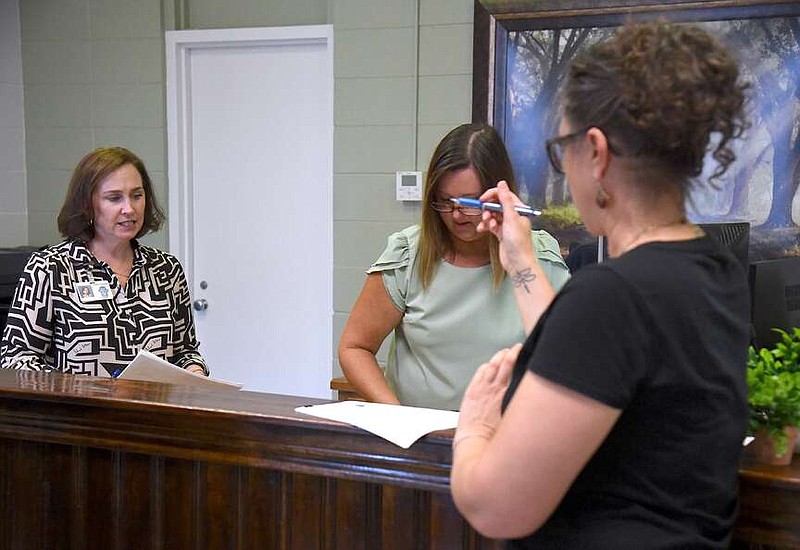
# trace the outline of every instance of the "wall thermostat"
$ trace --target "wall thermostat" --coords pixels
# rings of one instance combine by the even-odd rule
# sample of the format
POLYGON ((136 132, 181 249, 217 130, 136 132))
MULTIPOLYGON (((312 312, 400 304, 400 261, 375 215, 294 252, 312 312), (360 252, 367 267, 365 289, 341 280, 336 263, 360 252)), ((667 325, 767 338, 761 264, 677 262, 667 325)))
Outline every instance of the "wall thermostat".
POLYGON ((396 174, 396 200, 401 201, 422 201, 422 172, 418 171, 398 171, 396 174))

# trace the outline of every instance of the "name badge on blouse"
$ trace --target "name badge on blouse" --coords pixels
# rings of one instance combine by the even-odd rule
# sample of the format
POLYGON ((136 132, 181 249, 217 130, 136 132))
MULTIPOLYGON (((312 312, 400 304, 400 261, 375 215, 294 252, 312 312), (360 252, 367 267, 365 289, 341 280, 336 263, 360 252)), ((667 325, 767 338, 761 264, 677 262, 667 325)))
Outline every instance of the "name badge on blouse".
POLYGON ((81 302, 86 303, 108 300, 112 298, 112 294, 110 286, 108 282, 100 282, 98 283, 78 283, 75 285, 76 291, 81 302))

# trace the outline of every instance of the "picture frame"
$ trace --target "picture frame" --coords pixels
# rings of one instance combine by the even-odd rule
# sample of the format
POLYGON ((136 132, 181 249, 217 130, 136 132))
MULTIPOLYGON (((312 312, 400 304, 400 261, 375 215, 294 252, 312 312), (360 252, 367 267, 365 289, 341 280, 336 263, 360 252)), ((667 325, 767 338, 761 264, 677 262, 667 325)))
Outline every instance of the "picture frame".
POLYGON ((662 20, 679 23, 691 23, 707 28, 728 46, 739 60, 743 75, 751 84, 751 127, 736 151, 739 160, 717 184, 718 188, 696 185, 687 203, 687 215, 694 222, 750 222, 750 261, 800 255, 800 198, 797 193, 800 182, 800 1, 682 0, 474 0, 472 121, 493 124, 505 141, 514 165, 521 197, 544 212, 540 224, 560 241, 563 253, 568 254, 570 248, 590 240, 573 208, 564 178, 550 171, 543 145, 546 139, 555 135, 558 121, 557 90, 572 57, 586 46, 610 36, 614 28, 629 21, 662 20))

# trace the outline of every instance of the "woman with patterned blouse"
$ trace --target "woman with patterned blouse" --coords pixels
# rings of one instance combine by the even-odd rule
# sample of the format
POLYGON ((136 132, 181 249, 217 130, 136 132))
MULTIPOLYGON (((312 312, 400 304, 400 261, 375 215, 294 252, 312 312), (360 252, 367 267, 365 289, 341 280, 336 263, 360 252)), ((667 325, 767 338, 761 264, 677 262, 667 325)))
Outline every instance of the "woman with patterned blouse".
POLYGON ((0 349, 0 366, 7 368, 42 370, 107 377, 119 372, 143 349, 191 372, 207 375, 208 370, 198 348, 185 275, 178 260, 167 253, 139 244, 136 239, 160 227, 165 218, 155 198, 151 180, 141 160, 126 148, 99 148, 84 157, 74 171, 65 200, 58 217, 58 228, 66 241, 32 254, 19 281, 11 306, 0 349))

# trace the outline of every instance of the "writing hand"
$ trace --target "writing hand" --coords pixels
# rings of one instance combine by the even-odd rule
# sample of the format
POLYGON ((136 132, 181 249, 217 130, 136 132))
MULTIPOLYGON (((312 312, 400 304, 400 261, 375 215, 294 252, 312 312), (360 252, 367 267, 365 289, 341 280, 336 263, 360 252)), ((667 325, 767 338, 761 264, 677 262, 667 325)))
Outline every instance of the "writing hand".
POLYGON ((477 227, 478 231, 490 231, 498 240, 500 244, 500 260, 506 272, 513 273, 528 268, 536 261, 533 252, 530 235, 531 227, 529 218, 520 215, 513 209, 517 205, 523 205, 522 201, 513 193, 509 189, 506 181, 500 181, 495 188, 488 189, 479 200, 499 202, 503 207, 503 214, 484 210, 481 221, 477 227))

